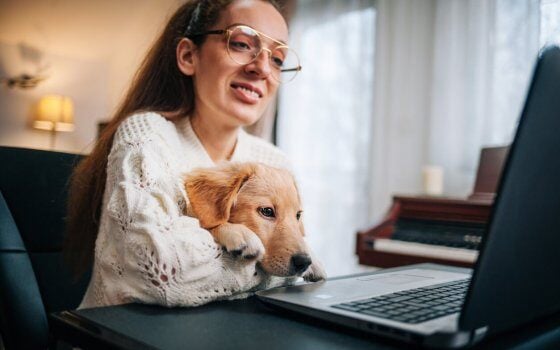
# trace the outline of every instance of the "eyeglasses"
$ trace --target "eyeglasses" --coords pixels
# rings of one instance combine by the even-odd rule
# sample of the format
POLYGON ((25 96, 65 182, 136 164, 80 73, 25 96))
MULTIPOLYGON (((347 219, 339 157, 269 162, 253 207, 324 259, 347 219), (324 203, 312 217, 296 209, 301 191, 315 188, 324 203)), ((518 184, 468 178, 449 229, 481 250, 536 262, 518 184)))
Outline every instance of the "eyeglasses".
POLYGON ((224 35, 226 40, 226 45, 228 54, 231 59, 238 64, 243 65, 249 64, 257 59, 263 51, 267 52, 270 60, 271 72, 272 77, 279 82, 284 83, 293 80, 298 73, 302 68, 299 62, 299 58, 296 53, 285 44, 270 37, 248 26, 242 25, 237 25, 221 30, 214 30, 187 36, 190 38, 213 34, 224 35), (263 37, 278 45, 271 49, 264 47, 263 42, 263 37))

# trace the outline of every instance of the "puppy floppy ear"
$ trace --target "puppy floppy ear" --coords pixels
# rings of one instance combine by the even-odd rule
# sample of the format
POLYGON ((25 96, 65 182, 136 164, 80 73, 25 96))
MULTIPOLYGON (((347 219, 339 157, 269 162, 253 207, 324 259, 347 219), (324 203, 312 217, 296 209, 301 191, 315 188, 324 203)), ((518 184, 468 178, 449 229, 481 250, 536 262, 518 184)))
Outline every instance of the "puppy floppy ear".
POLYGON ((199 219, 201 227, 210 229, 227 222, 229 218, 231 209, 237 196, 237 194, 242 185, 255 173, 256 165, 249 163, 233 163, 217 168, 197 169, 188 174, 185 179, 185 187, 193 213, 199 219))

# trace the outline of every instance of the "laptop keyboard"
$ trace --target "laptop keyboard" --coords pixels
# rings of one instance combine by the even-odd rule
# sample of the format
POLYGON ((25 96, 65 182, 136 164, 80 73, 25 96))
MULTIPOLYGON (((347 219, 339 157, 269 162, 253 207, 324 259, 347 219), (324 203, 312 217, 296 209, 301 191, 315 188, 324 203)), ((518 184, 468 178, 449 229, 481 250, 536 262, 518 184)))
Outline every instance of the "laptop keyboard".
POLYGON ((355 301, 332 305, 332 307, 345 310, 378 317, 406 323, 416 324, 455 313, 461 309, 469 283, 470 279, 461 280, 398 292, 355 301))

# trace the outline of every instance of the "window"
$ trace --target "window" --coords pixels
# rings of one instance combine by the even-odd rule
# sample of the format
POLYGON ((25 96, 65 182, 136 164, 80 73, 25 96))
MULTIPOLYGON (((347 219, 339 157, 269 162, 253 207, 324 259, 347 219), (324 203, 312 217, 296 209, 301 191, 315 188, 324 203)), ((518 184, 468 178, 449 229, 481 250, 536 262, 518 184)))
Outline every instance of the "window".
POLYGON ((286 152, 292 161, 304 205, 304 219, 308 241, 312 249, 321 258, 330 276, 351 272, 354 262, 355 232, 368 222, 368 165, 373 96, 375 12, 371 1, 353 1, 335 2, 299 1, 295 19, 291 24, 291 44, 299 53, 303 69, 296 79, 280 90, 277 140, 278 146, 286 152))
POLYGON ((540 45, 543 46, 547 44, 553 44, 560 45, 560 0, 541 0, 540 7, 540 45))

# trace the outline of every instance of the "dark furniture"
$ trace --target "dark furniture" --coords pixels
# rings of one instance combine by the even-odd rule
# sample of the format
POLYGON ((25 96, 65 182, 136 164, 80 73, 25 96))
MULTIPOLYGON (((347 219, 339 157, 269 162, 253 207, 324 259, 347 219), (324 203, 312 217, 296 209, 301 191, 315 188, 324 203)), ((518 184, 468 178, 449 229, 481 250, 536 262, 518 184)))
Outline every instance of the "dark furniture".
POLYGON ((6 349, 40 349, 55 344, 49 333, 49 324, 47 316, 51 312, 74 308, 78 305, 84 292, 89 276, 85 276, 74 284, 71 274, 63 261, 61 252, 62 246, 68 179, 72 168, 81 157, 73 154, 7 147, 0 147, 0 324, 0 332, 6 349))
POLYGON ((472 267, 476 260, 478 247, 490 215, 497 186, 509 147, 482 148, 480 156, 474 190, 468 198, 452 198, 428 196, 394 196, 392 206, 380 223, 357 233, 356 250, 360 264, 382 267, 393 267, 419 263, 434 263, 466 267, 472 267))
MULTIPOLYGON (((216 302, 194 308, 172 308, 135 304, 61 312, 51 315, 51 323, 53 331, 58 338, 85 349, 157 349, 265 349, 269 350, 278 349, 410 349, 411 346, 384 338, 373 336, 299 315, 292 314, 281 310, 272 310, 254 297, 244 300, 216 302)), ((475 348, 508 349, 518 346, 522 348, 560 348, 560 316, 553 318, 545 319, 533 324, 490 337, 475 348)))

